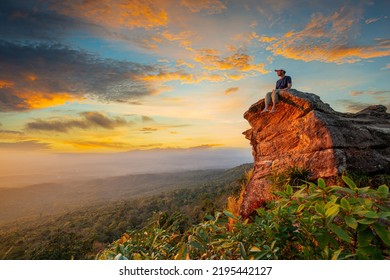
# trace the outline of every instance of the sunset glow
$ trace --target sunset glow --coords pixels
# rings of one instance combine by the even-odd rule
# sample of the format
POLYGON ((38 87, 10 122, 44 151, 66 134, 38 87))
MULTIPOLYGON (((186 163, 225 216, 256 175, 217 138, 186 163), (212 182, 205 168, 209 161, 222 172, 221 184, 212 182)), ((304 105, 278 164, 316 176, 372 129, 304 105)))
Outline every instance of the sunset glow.
POLYGON ((265 96, 274 86, 277 79, 274 69, 284 68, 293 80, 293 88, 318 95, 336 110, 355 112, 373 104, 382 104, 390 108, 390 90, 388 80, 390 60, 390 44, 389 1, 320 1, 258 1, 204 0, 198 1, 176 0, 153 1, 129 0, 100 0, 92 1, 72 0, 6 1, 0 3, 0 150, 15 151, 21 147, 44 152, 105 153, 137 150, 202 147, 235 148, 251 148, 241 133, 249 127, 242 116, 249 106, 265 96))

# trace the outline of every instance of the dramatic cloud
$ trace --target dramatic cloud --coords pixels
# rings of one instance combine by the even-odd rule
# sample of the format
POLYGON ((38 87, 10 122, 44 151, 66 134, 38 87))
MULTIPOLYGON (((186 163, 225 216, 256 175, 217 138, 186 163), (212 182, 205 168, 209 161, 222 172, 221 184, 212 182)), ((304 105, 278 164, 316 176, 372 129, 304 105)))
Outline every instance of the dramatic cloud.
POLYGON ((99 25, 103 24, 103 25, 115 28, 125 28, 129 29, 138 28, 143 28, 147 29, 166 25, 168 21, 168 13, 162 8, 157 6, 155 1, 149 0, 97 0, 91 1, 75 0, 71 1, 53 0, 48 0, 51 9, 63 15, 73 18, 77 18, 99 25))
POLYGON ((136 79, 136 76, 153 71, 153 67, 130 62, 107 59, 101 59, 91 54, 82 51, 71 49, 61 45, 21 45, 0 41, 0 111, 14 111, 41 108, 63 104, 68 101, 80 100, 90 97, 107 101, 125 102, 144 95, 152 94, 153 90, 146 83, 136 79))
POLYGON ((232 87, 225 90, 225 95, 228 95, 236 92, 240 89, 237 87, 232 87))
POLYGON ((81 28, 87 28, 86 25, 78 20, 51 12, 47 10, 45 1, 17 0, 19 1, 9 0, 2 0, 0 3, 0 37, 4 40, 27 40, 40 41, 44 40, 48 41, 52 41, 57 38, 63 37, 70 34, 70 32, 81 28))
POLYGON ((314 13, 310 22, 306 25, 304 29, 297 31, 292 30, 288 32, 280 39, 267 48, 276 55, 280 55, 289 58, 307 62, 316 60, 321 62, 344 63, 354 63, 364 59, 388 56, 390 55, 390 47, 386 40, 380 39, 374 41, 372 45, 366 46, 350 46, 348 39, 355 36, 356 31, 354 29, 362 15, 362 10, 358 7, 351 8, 349 7, 343 7, 329 16, 325 16, 321 13, 314 13))
POLYGON ((42 120, 38 120, 26 124, 26 130, 50 131, 54 131, 61 132, 65 133, 72 129, 77 128, 85 130, 88 129, 94 129, 98 128, 109 129, 111 130, 117 127, 133 124, 128 122, 122 118, 117 117, 115 118, 111 118, 101 113, 97 112, 85 112, 80 114, 80 118, 75 119, 61 120, 48 120, 50 121, 42 120))

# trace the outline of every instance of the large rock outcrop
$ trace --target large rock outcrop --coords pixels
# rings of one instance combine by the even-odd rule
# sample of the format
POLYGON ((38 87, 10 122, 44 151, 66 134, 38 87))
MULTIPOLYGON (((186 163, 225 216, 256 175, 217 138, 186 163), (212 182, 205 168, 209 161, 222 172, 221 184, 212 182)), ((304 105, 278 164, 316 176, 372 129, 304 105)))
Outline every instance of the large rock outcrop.
POLYGON ((368 174, 377 173, 390 173, 390 114, 386 113, 386 107, 379 105, 371 106, 357 113, 340 113, 335 111, 327 104, 323 103, 317 95, 309 93, 304 93, 293 89, 288 92, 282 92, 276 111, 272 113, 267 112, 262 113, 264 106, 264 98, 252 105, 244 116, 252 128, 243 133, 251 143, 254 160, 254 173, 247 185, 243 203, 240 210, 242 216, 247 217, 257 208, 270 198, 270 183, 267 175, 281 172, 292 166, 305 168, 310 170, 312 179, 321 177, 326 178, 341 174, 346 170, 368 174))

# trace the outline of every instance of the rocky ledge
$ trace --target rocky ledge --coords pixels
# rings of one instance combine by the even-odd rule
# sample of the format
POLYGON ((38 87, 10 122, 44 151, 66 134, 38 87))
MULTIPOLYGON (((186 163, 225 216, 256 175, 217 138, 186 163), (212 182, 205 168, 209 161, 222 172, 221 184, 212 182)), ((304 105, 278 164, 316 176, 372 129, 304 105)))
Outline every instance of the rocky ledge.
POLYGON ((341 174, 347 170, 366 174, 385 173, 390 173, 390 114, 386 112, 386 107, 381 105, 371 106, 357 113, 341 113, 334 110, 316 95, 291 89, 280 94, 280 100, 274 113, 267 112, 262 113, 264 106, 264 98, 252 105, 244 116, 252 128, 242 133, 251 142, 254 161, 254 173, 246 188, 244 200, 241 206, 240 212, 243 217, 248 217, 253 211, 271 198, 269 175, 282 172, 289 167, 300 167, 310 170, 311 179, 326 178, 341 174))

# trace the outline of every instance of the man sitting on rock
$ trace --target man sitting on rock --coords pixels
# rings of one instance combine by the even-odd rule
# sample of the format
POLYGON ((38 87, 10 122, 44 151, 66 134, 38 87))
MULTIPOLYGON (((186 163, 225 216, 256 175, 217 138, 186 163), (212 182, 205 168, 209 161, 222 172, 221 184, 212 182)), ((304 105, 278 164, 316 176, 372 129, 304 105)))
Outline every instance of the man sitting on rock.
POLYGON ((277 69, 279 70, 275 70, 275 71, 280 78, 279 79, 276 83, 276 87, 273 91, 266 94, 265 101, 265 107, 263 111, 261 112, 266 112, 268 111, 268 107, 272 99, 273 107, 272 105, 271 113, 275 111, 276 107, 276 105, 278 102, 278 94, 283 90, 287 90, 287 91, 291 88, 292 84, 292 80, 290 76, 285 76, 286 71, 283 69, 277 69))

